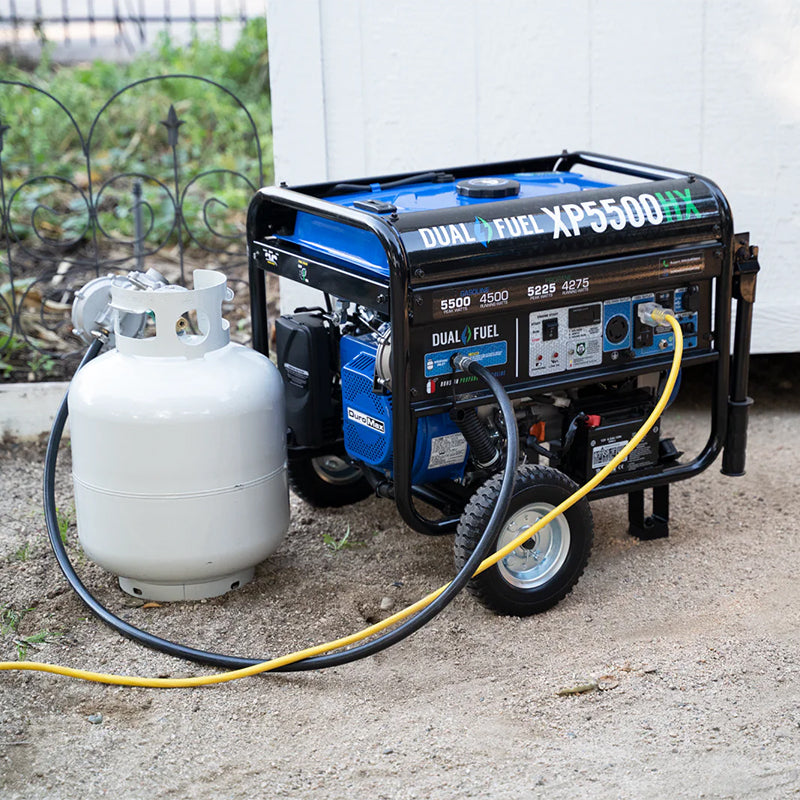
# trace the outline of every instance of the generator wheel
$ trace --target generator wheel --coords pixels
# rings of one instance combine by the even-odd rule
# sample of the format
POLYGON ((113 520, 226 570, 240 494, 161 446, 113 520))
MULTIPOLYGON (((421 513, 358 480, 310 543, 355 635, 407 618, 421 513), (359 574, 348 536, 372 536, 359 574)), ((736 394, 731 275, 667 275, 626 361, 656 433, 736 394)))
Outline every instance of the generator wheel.
POLYGON ((366 498, 372 494, 372 488, 363 475, 360 469, 337 455, 331 454, 317 457, 290 459, 287 466, 289 484, 294 493, 310 505, 320 508, 329 507, 339 507, 355 503, 366 498))
MULTIPOLYGON (((584 571, 590 554, 593 538, 593 521, 588 501, 584 498, 499 562, 472 579, 468 585, 469 591, 484 605, 502 614, 525 616, 545 611, 555 605, 569 593, 584 571)), ((578 487, 570 478, 553 468, 537 465, 526 465, 518 469, 508 515, 493 544, 492 553, 497 551, 570 496, 578 487)), ((455 564, 460 569, 475 548, 488 522, 498 497, 502 476, 497 475, 485 483, 473 496, 463 512, 455 537, 455 564)))

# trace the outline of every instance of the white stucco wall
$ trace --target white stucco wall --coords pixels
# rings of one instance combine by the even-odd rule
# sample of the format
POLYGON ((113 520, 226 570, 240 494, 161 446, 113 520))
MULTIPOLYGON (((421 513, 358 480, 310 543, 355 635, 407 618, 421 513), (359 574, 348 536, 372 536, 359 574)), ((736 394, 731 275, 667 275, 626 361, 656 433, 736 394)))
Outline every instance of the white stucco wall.
POLYGON ((800 5, 789 0, 674 0, 668 3, 646 3, 635 0, 508 0, 492 3, 473 0, 267 0, 272 88, 276 180, 292 184, 548 154, 564 149, 585 149, 695 171, 719 182, 732 204, 737 230, 751 230, 752 241, 760 245, 762 266, 755 315, 753 352, 800 351, 800 295, 795 288, 794 247, 800 238, 800 5))

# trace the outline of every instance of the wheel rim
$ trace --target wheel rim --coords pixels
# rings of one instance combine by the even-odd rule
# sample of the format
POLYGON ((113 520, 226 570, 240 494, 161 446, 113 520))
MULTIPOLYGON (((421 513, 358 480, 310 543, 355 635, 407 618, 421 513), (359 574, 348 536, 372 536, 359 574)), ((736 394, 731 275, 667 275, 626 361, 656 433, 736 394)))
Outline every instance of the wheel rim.
MULTIPOLYGON (((523 589, 531 589, 539 587, 547 582, 556 574, 566 561, 570 544, 570 531, 569 524, 563 514, 542 529, 533 537, 514 550, 497 564, 498 570, 506 582, 523 589)), ((501 549, 552 510, 556 506, 543 502, 526 505, 510 516, 499 535, 497 550, 501 549)))
POLYGON ((343 485, 352 483, 361 477, 361 471, 356 467, 339 457, 331 455, 316 457, 311 459, 311 463, 314 470, 320 479, 327 483, 334 485, 343 485))

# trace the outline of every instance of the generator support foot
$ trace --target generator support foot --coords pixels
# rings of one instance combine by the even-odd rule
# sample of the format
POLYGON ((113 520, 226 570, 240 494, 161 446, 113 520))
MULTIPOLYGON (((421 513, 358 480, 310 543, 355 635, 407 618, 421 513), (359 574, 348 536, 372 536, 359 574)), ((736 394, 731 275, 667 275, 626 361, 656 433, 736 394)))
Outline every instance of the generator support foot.
POLYGON ((644 511, 644 489, 628 493, 629 534, 641 540, 652 540, 667 537, 669 533, 669 485, 660 485, 652 488, 652 515, 645 517, 644 511))

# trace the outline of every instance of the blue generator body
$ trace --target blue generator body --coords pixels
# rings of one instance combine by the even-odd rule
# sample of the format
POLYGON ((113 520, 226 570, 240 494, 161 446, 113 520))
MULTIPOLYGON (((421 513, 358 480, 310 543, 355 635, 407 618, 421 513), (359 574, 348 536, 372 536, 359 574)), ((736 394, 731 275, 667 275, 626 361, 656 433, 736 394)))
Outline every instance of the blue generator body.
MULTIPOLYGON (((488 248, 490 242, 502 236, 512 240, 526 235, 525 220, 512 215, 508 217, 505 226, 490 226, 482 214, 482 207, 494 205, 504 196, 492 191, 492 186, 513 185, 516 189, 514 199, 530 201, 540 197, 565 194, 606 187, 611 184, 589 179, 578 173, 559 173, 542 171, 495 175, 482 181, 486 190, 470 195, 460 193, 454 181, 443 181, 423 175, 419 181, 386 189, 378 182, 360 189, 357 185, 329 198, 329 202, 343 208, 382 214, 391 213, 401 215, 430 214, 459 208, 470 214, 469 222, 463 226, 424 226, 422 235, 429 237, 428 244, 434 247, 447 247, 478 241, 488 248)), ((370 232, 339 221, 330 220, 313 213, 298 211, 293 230, 284 240, 302 248, 311 248, 331 259, 341 260, 351 270, 370 278, 386 280, 391 272, 388 255, 378 239, 370 232)), ((527 231, 532 224, 529 220, 527 231)))
MULTIPOLYGON (((371 333, 360 336, 342 336, 340 344, 341 379, 344 445, 349 456, 378 470, 390 479, 393 475, 392 399, 390 394, 375 393, 374 381, 378 344, 378 334, 371 333)), ((459 429, 446 412, 422 418, 418 423, 413 449, 412 480, 416 485, 448 479, 457 480, 463 476, 468 454, 468 446, 459 429)))
MULTIPOLYGON (((254 349, 268 355, 273 342, 285 389, 289 478, 295 492, 316 506, 344 505, 372 495, 393 500, 404 522, 424 535, 456 534, 458 559, 473 545, 474 519, 492 505, 513 428, 520 446, 519 482, 526 485, 543 477, 567 485, 588 483, 636 434, 655 407, 667 380, 678 338, 671 325, 653 326, 645 310, 652 305, 664 309, 682 330, 683 365, 705 369, 711 392, 708 438, 692 457, 656 425, 588 498, 627 494, 630 532, 644 539, 668 535, 669 486, 704 471, 720 454, 725 474, 743 474, 749 399, 747 393, 750 332, 758 261, 747 234, 735 234, 730 206, 718 185, 703 176, 598 154, 566 151, 541 157, 289 187, 261 188, 249 206, 247 226, 254 349), (318 290, 316 304, 276 318, 274 340, 267 314, 266 273, 318 290), (510 398, 515 418, 507 419, 498 400, 498 390, 510 398), (492 392, 478 375, 485 370, 494 379, 492 392)), ((549 556, 532 541, 509 557, 496 583, 510 594, 535 595, 549 574, 549 556)), ((569 547, 554 528, 552 557, 568 583, 578 578, 577 529, 572 528, 569 547)), ((511 511, 511 529, 560 501, 545 487, 529 486, 524 505, 531 513, 511 511)), ((499 599, 497 606, 517 612, 517 604, 499 599)), ((561 591, 542 591, 549 602, 561 591)))

